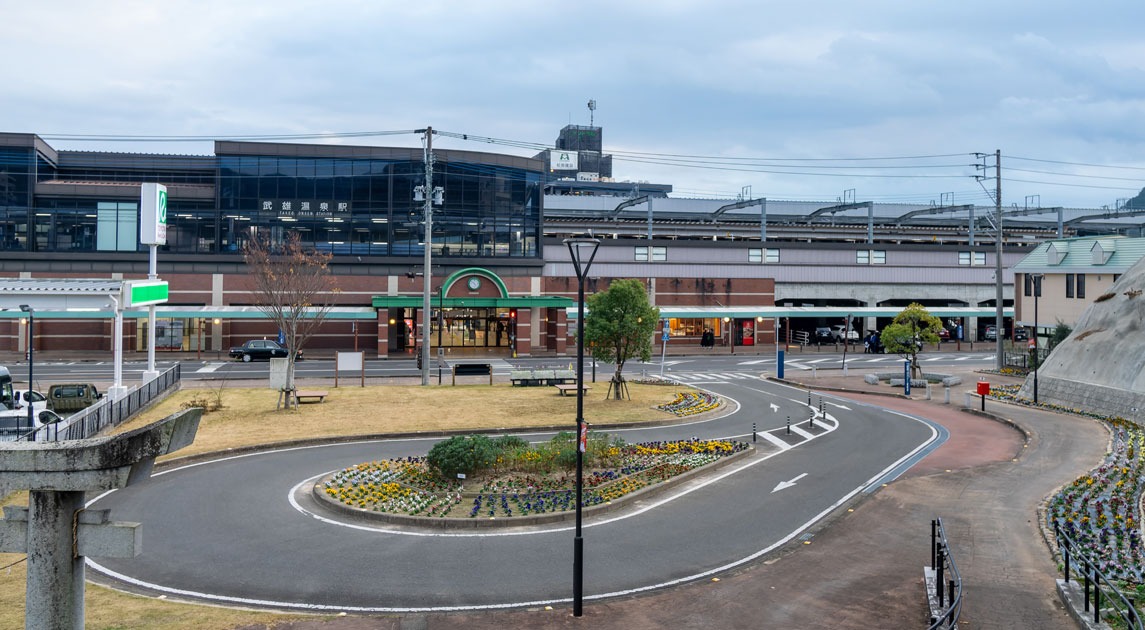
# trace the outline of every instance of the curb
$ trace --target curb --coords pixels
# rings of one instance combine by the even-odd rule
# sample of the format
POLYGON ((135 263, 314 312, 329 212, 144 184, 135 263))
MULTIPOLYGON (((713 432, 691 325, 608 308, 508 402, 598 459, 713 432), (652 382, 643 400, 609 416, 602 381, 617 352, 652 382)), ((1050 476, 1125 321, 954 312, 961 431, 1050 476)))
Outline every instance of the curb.
MULTIPOLYGON (((575 518, 575 510, 527 516, 472 518, 433 518, 371 511, 353 507, 332 499, 323 492, 321 484, 331 475, 327 475, 311 485, 309 492, 318 505, 325 509, 361 522, 380 523, 447 530, 529 526, 563 522, 575 518)), ((749 449, 730 455, 701 468, 691 470, 664 481, 638 490, 607 503, 581 508, 582 517, 589 517, 624 509, 631 501, 655 496, 693 479, 719 470, 746 457, 758 454, 757 450, 749 444, 749 449)))

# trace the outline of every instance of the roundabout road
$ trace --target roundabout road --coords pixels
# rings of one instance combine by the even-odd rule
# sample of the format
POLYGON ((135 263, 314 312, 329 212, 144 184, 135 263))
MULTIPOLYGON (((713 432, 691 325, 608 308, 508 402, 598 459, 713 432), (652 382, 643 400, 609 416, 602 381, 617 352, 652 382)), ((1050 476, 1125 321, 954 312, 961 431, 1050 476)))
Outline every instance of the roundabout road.
MULTIPOLYGON (((278 450, 215 460, 167 471, 138 486, 95 499, 94 507, 111 509, 114 520, 144 522, 144 553, 131 560, 97 559, 88 563, 104 578, 132 590, 224 604, 315 611, 380 612, 510 608, 569 602, 572 578, 572 524, 471 530, 418 530, 382 524, 350 523, 314 510, 305 488, 324 474, 364 461, 425 454, 437 438, 370 441, 278 450)), ((630 507, 585 519, 585 599, 615 597, 705 578, 752 561, 796 537, 860 492, 871 491, 940 443, 944 432, 922 420, 825 396, 820 417, 818 393, 808 406, 806 391, 758 380, 713 385, 710 390, 733 401, 732 412, 717 419, 661 427, 610 431, 630 442, 696 437, 750 440, 752 422, 758 425, 757 453, 710 474, 633 503, 630 507), (790 435, 785 430, 788 415, 796 427, 790 435), (816 413, 815 428, 808 429, 807 418, 816 413)), ((551 435, 518 433, 530 440, 546 440, 551 435)))

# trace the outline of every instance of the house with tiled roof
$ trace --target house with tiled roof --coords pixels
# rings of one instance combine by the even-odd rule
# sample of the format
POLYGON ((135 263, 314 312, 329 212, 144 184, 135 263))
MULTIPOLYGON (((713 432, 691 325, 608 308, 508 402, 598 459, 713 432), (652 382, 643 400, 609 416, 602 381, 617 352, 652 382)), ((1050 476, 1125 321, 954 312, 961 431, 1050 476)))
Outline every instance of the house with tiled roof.
POLYGON ((1015 275, 1015 325, 1037 331, 1037 335, 1031 336, 1046 339, 1059 321, 1073 327, 1087 307, 1108 292, 1117 279, 1145 256, 1145 238, 1130 238, 1114 236, 1050 240, 1041 244, 1013 267, 1015 275))

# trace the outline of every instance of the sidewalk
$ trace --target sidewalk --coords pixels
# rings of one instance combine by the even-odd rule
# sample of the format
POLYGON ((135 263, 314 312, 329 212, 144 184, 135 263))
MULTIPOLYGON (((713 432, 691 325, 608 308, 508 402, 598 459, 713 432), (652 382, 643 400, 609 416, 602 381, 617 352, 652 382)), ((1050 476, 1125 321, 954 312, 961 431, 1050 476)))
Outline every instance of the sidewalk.
POLYGON ((929 522, 941 516, 966 587, 961 628, 1076 628, 1055 594, 1056 567, 1040 533, 1037 507, 1046 495, 1097 465, 1105 451, 1108 435, 1098 422, 989 401, 986 408, 1026 431, 1028 438, 1008 424, 960 410, 963 391, 973 388, 980 375, 997 382, 1017 382, 1014 378, 962 371, 963 384, 947 406, 940 395, 927 402, 917 390, 911 399, 901 398, 885 385, 866 385, 859 370, 851 370, 848 377, 820 371, 818 379, 802 381, 811 388, 842 388, 849 399, 935 420, 950 431, 950 439, 904 476, 874 494, 843 509, 819 527, 808 545, 794 544, 759 562, 713 581, 692 584, 631 599, 585 603, 583 618, 571 618, 571 605, 548 610, 506 611, 310 621, 275 625, 276 630, 451 629, 500 630, 505 627, 550 629, 584 627, 633 630, 711 628, 925 628, 922 568, 929 560, 929 522))

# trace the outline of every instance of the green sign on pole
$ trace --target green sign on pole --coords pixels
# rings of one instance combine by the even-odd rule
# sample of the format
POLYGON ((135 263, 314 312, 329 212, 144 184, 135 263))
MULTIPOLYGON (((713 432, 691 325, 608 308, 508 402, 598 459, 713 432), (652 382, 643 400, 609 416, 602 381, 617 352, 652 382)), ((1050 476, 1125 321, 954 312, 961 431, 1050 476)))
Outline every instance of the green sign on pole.
POLYGON ((129 308, 164 303, 168 301, 169 295, 169 287, 166 281, 155 281, 133 282, 129 281, 126 286, 127 290, 127 296, 124 307, 129 308))

